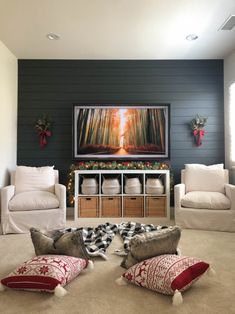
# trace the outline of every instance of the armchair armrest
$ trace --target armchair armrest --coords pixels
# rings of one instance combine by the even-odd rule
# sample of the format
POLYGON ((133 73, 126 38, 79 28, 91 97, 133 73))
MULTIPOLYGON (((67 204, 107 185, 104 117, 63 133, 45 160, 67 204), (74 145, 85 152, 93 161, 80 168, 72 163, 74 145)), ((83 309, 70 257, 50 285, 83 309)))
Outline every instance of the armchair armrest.
POLYGON ((3 187, 1 190, 1 213, 8 212, 8 204, 11 198, 14 196, 15 192, 15 186, 13 185, 8 185, 10 186, 3 187))
POLYGON ((6 217, 9 211, 8 206, 9 202, 14 195, 15 193, 15 186, 13 185, 8 185, 10 186, 3 187, 1 190, 1 222, 4 223, 2 222, 6 221, 6 217))
POLYGON ((55 194, 57 197, 59 201, 59 208, 66 209, 66 187, 64 185, 60 184, 55 184, 55 194))
POLYGON ((231 210, 234 210, 235 212, 235 185, 229 184, 225 184, 225 192, 226 196, 230 199, 231 205, 231 210))
POLYGON ((186 189, 185 184, 182 183, 180 184, 175 185, 174 190, 174 196, 175 208, 180 208, 181 206, 181 200, 184 195, 185 195, 186 191, 186 189))

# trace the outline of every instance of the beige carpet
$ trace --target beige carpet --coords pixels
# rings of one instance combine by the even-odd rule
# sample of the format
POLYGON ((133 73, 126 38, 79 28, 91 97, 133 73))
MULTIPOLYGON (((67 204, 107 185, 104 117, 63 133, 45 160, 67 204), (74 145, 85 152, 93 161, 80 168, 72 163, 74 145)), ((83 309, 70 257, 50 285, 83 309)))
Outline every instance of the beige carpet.
MULTIPOLYGON (((132 314, 156 313, 161 314, 170 313, 193 314, 230 314, 235 313, 235 234, 231 233, 211 232, 195 230, 183 230, 180 246, 183 254, 197 257, 211 262, 217 273, 216 277, 212 278, 204 276, 189 290, 183 294, 184 303, 178 307, 172 307, 171 302, 171 297, 162 295, 130 284, 126 286, 117 286, 114 281, 122 274, 123 270, 119 265, 121 261, 121 257, 112 254, 115 248, 122 248, 122 243, 117 235, 108 250, 109 261, 105 261, 100 258, 95 260, 95 269, 91 272, 82 274, 66 287, 68 293, 64 298, 59 299, 49 294, 8 290, 0 293, 0 314, 32 314, 36 313, 51 314, 71 313, 82 314, 118 314, 123 313, 132 314)), ((34 256, 34 252, 29 235, 7 235, 0 237, 0 277, 5 276, 20 263, 34 256)), ((84 219, 79 225, 87 226, 98 225, 95 219, 89 221, 84 219)), ((75 225, 73 221, 68 221, 69 226, 75 225)))

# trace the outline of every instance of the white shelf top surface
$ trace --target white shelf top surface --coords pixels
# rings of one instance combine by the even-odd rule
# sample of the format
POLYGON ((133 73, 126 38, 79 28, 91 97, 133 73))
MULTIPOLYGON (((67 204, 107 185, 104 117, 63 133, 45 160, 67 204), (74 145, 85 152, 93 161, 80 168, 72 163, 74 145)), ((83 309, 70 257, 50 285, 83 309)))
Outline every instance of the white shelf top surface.
POLYGON ((149 170, 115 170, 109 169, 111 170, 102 170, 99 169, 95 170, 75 170, 74 172, 79 174, 83 173, 86 174, 97 174, 101 173, 111 174, 115 174, 120 173, 118 174, 126 173, 130 173, 141 174, 146 173, 150 174, 157 173, 168 173, 169 171, 169 169, 149 170))

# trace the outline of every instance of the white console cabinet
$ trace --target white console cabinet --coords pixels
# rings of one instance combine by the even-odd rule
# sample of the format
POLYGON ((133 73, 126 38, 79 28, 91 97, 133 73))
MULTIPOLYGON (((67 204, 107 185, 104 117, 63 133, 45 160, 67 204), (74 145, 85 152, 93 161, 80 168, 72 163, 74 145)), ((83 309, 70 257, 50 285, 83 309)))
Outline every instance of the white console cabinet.
POLYGON ((75 202, 74 219, 81 217, 158 217, 170 219, 170 174, 169 170, 75 170, 75 202), (110 179, 118 179, 120 186, 120 194, 103 194, 102 189, 103 181, 110 179), (163 190, 161 194, 157 193, 151 194, 147 193, 146 183, 148 178, 160 178, 163 184, 163 190), (96 194, 82 194, 83 189, 81 188, 85 178, 94 178, 90 181, 96 180, 98 188, 96 194), (129 194, 125 193, 125 187, 128 178, 139 178, 132 181, 134 182, 139 181, 141 186, 137 194, 133 193, 129 194))

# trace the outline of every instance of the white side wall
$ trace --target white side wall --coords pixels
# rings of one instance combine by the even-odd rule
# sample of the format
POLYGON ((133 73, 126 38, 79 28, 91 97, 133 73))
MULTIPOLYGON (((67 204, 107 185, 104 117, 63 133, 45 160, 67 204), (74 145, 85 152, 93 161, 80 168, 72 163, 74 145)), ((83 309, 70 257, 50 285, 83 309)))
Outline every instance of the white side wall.
POLYGON ((9 183, 9 170, 14 169, 16 165, 17 137, 17 71, 18 73, 17 59, 0 40, 0 188, 1 188, 9 183))
MULTIPOLYGON (((224 111, 225 119, 225 162, 226 168, 230 169, 235 166, 235 161, 232 162, 230 156, 231 158, 231 132, 229 126, 231 113, 230 106, 232 106, 234 113, 235 107, 235 99, 231 99, 230 94, 230 90, 231 85, 235 83, 235 51, 229 55, 229 56, 224 59, 224 95, 225 109, 224 107, 225 113, 224 111)), ((234 182, 235 185, 235 168, 231 173, 231 178, 233 184, 234 182)), ((235 117, 233 117, 233 124, 235 124, 235 117)), ((235 141, 235 135, 234 133, 233 138, 235 141)))

